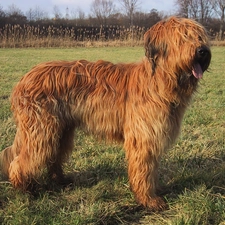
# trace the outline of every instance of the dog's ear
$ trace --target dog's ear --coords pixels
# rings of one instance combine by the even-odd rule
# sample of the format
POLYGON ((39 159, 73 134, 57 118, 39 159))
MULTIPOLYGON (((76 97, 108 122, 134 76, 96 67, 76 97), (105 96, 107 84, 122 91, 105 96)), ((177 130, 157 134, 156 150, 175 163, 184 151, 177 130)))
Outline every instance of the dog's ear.
POLYGON ((157 59, 159 55, 159 51, 151 39, 151 36, 150 31, 147 31, 144 36, 144 43, 145 51, 145 55, 148 59, 151 64, 152 68, 152 74, 156 73, 155 72, 155 71, 157 64, 157 59))
POLYGON ((149 30, 145 33, 144 38, 145 56, 146 56, 151 64, 152 68, 152 74, 154 75, 156 67, 157 67, 157 62, 160 56, 161 56, 165 57, 167 54, 167 46, 166 44, 162 42, 157 44, 157 34, 151 34, 151 31, 149 30))

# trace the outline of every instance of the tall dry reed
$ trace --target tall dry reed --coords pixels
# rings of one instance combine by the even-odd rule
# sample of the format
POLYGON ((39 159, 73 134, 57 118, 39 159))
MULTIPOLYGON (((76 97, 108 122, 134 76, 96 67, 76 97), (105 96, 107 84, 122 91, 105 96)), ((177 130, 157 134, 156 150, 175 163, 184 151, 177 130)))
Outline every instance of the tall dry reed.
POLYGON ((135 26, 131 28, 127 28, 123 26, 119 26, 83 27, 67 27, 59 26, 59 27, 51 25, 47 26, 15 25, 7 24, 2 28, 0 30, 0 48, 12 48, 35 47, 58 47, 97 46, 117 46, 126 45, 124 46, 137 45, 142 44, 143 36, 146 30, 145 28, 135 26))

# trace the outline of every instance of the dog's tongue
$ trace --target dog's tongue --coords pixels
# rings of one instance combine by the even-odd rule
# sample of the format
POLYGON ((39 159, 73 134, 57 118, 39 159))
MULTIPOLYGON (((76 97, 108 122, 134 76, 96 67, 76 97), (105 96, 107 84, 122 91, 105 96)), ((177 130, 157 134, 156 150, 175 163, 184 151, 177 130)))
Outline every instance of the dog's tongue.
POLYGON ((197 63, 193 66, 192 71, 193 75, 198 79, 202 78, 203 76, 203 72, 201 67, 199 63, 197 63))

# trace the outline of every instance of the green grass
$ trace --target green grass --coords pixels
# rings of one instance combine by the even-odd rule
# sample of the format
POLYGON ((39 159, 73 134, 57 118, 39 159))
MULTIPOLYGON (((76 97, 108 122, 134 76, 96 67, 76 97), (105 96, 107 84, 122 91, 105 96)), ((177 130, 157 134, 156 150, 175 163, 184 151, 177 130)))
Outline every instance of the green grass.
MULTIPOLYGON (((81 132, 77 133, 74 151, 69 161, 65 166, 65 172, 76 178, 75 184, 65 188, 46 183, 44 179, 39 191, 35 196, 12 189, 10 182, 0 181, 0 224, 24 225, 29 224, 55 224, 149 224, 194 225, 225 224, 225 112, 225 72, 225 47, 213 47, 212 51, 213 55, 210 72, 205 74, 197 93, 185 116, 180 137, 172 148, 164 154, 160 169, 160 182, 165 189, 165 197, 169 203, 170 209, 164 212, 156 214, 137 208, 132 194, 129 189, 124 152, 120 146, 113 145, 107 146, 104 142, 99 143, 90 136, 86 136, 81 132)), ((25 73, 38 63, 51 60, 64 60, 85 59, 92 60, 103 59, 115 62, 128 62, 141 60, 144 54, 143 47, 119 47, 117 48, 85 48, 63 49, 1 49, 0 54, 0 151, 12 144, 15 132, 15 127, 10 110, 9 98, 12 88, 25 73)))

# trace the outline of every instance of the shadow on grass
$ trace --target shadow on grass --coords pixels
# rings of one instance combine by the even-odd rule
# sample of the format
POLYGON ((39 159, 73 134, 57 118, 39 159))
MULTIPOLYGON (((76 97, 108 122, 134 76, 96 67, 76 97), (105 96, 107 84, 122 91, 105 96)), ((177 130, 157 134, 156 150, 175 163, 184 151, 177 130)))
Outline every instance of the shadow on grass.
MULTIPOLYGON (((103 186, 98 186, 100 199, 100 202, 104 201, 106 204, 112 204, 112 209, 103 212, 99 212, 99 215, 94 218, 94 224, 98 225, 108 224, 106 225, 126 224, 137 223, 145 216, 152 213, 148 211, 143 207, 137 204, 134 199, 132 203, 126 201, 126 196, 124 196, 124 202, 122 199, 124 193, 118 193, 117 190, 113 190, 113 186, 109 187, 115 182, 119 182, 118 180, 127 180, 127 172, 125 167, 121 166, 116 167, 112 165, 108 164, 101 165, 101 164, 94 167, 88 167, 85 171, 73 172, 66 174, 66 178, 73 181, 65 185, 60 185, 54 182, 50 182, 50 181, 43 178, 44 182, 40 183, 35 186, 35 190, 32 193, 33 198, 37 200, 47 191, 49 195, 54 195, 61 192, 63 190, 68 193, 71 192, 71 193, 78 188, 91 188, 103 181, 103 186), (102 187, 108 191, 113 193, 109 193, 105 197, 101 188, 102 187), (104 181, 107 184, 104 188, 104 181)), ((129 190, 128 186, 124 187, 129 190)))
MULTIPOLYGON (((184 193, 185 189, 194 190, 200 185, 204 184, 207 188, 212 190, 212 193, 216 193, 225 194, 225 189, 223 188, 225 185, 225 166, 222 161, 215 160, 210 158, 205 158, 203 161, 202 158, 194 157, 196 158, 190 158, 185 160, 185 168, 182 162, 177 162, 170 161, 160 169, 160 173, 165 177, 169 172, 168 176, 174 177, 162 190, 160 194, 166 196, 169 202, 177 201, 179 195, 184 193), (175 170, 172 172, 167 168, 172 168, 175 170)), ((41 197, 46 191, 51 195, 51 193, 54 195, 64 190, 68 192, 72 191, 78 188, 91 188, 102 181, 110 180, 111 183, 118 182, 118 179, 127 180, 127 172, 125 166, 120 165, 118 166, 108 163, 104 164, 100 164, 95 166, 91 166, 82 171, 76 171, 66 174, 66 176, 71 182, 66 185, 59 185, 46 179, 45 174, 41 179, 39 183, 35 186, 35 190, 33 193, 34 200, 41 197)), ((147 215, 152 215, 152 213, 147 211, 142 207, 139 206, 134 203, 130 204, 125 201, 118 204, 120 205, 106 213, 100 215, 100 219, 96 217, 95 224, 103 225, 104 224, 123 224, 138 223, 147 215)), ((117 201, 119 198, 113 190, 112 195, 108 195, 106 201, 117 201)), ((124 193, 120 194, 121 197, 124 193)), ((162 182, 164 182, 163 178, 162 182)))
POLYGON ((101 225, 111 225, 124 224, 139 223, 142 218, 148 214, 151 214, 145 210, 142 206, 134 205, 125 205, 123 206, 119 206, 115 212, 106 214, 97 222, 94 224, 101 225))
POLYGON ((111 180, 111 183, 112 182, 117 179, 122 178, 120 179, 127 177, 126 169, 123 167, 117 166, 119 167, 114 167, 109 164, 101 165, 101 164, 94 167, 89 167, 82 171, 75 171, 67 173, 65 173, 65 183, 61 184, 58 183, 51 180, 46 179, 46 177, 44 177, 45 181, 44 180, 45 186, 44 185, 43 188, 52 189, 55 191, 65 188, 68 190, 73 190, 79 187, 80 188, 90 188, 97 184, 98 182, 106 180, 111 180))
MULTIPOLYGON (((196 189, 200 185, 205 185, 207 189, 210 189, 212 193, 219 193, 223 195, 225 194, 225 166, 224 162, 225 154, 218 159, 206 158, 202 159, 202 157, 196 157, 190 158, 185 160, 185 166, 177 162, 170 162, 166 167, 172 167, 174 171, 171 181, 166 185, 162 188, 161 194, 167 196, 168 198, 175 199, 187 189, 192 191, 196 189)), ((161 169, 166 171, 166 168, 161 169)), ((163 174, 164 178, 167 175, 163 174)))

